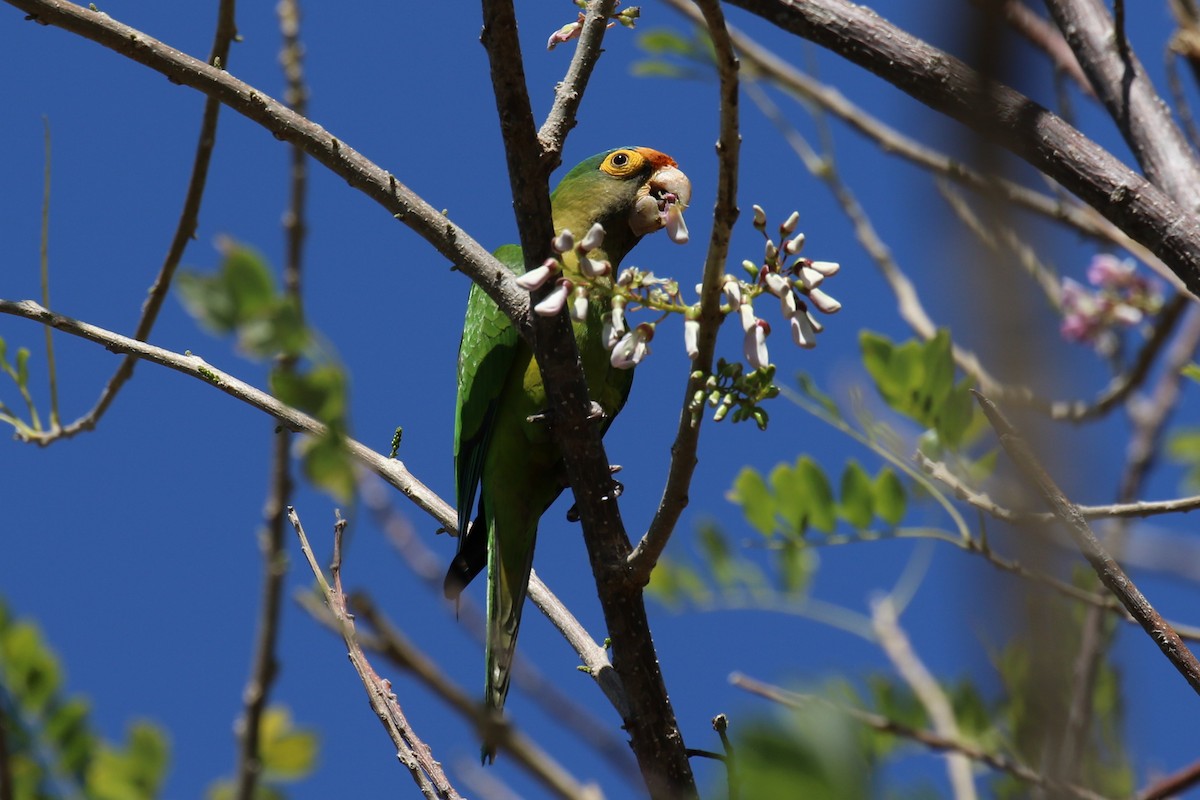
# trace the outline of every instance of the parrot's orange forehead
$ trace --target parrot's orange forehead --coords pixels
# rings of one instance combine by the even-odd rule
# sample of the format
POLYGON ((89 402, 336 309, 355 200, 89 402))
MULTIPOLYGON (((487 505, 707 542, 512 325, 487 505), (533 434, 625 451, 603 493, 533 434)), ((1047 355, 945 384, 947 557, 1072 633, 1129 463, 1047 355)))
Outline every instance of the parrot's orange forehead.
POLYGON ((659 151, 650 148, 642 147, 637 147, 632 149, 634 149, 650 162, 656 169, 667 167, 678 167, 677 162, 669 156, 659 151))

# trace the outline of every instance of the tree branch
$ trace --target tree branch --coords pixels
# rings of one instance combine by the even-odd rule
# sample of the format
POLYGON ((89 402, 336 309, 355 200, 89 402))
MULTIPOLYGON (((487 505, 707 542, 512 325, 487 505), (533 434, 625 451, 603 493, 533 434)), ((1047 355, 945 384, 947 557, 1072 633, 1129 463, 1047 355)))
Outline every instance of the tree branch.
POLYGON ((1200 295, 1200 223, 1163 192, 1057 116, 1011 88, 988 82, 963 62, 881 19, 871 10, 840 0, 729 0, 780 27, 830 49, 869 70, 924 103, 966 125, 980 135, 1018 155, 1088 203, 1134 239, 1158 255, 1194 294, 1200 295))
MULTIPOLYGON (((182 211, 162 266, 149 291, 133 338, 141 340, 148 339, 169 289, 175 271, 188 245, 195 235, 212 153, 215 147, 218 120, 221 102, 210 96, 205 103, 191 174, 186 192, 182 211)), ((72 423, 61 427, 53 420, 49 430, 34 433, 20 428, 16 429, 18 438, 45 446, 59 439, 72 437, 82 432, 93 430, 132 374, 138 359, 132 356, 123 360, 102 391, 94 407, 72 423)), ((218 8, 217 23, 208 63, 219 69, 227 69, 231 44, 237 35, 234 13, 235 0, 221 0, 218 8)))
POLYGON ((1088 76, 1093 87, 1113 118, 1149 180, 1193 213, 1200 211, 1200 169, 1182 132, 1175 123, 1169 108, 1156 92, 1139 60, 1115 25, 1105 6, 1097 0, 1047 0, 1046 5, 1088 76))
POLYGON ((1069 501, 1042 466, 1029 446, 990 400, 975 392, 983 412, 997 433, 1002 446, 1027 479, 1038 487, 1057 518, 1066 528, 1081 552, 1104 584, 1121 602, 1159 647, 1167 658, 1184 677, 1196 692, 1200 695, 1200 664, 1175 631, 1152 606, 1120 566, 1106 551, 1096 538, 1078 507, 1069 501))
MULTIPOLYGON (((565 312, 552 317, 532 318, 530 342, 541 373, 554 430, 582 523, 584 538, 612 646, 613 665, 624 686, 630 711, 622 720, 652 798, 696 797, 695 782, 654 649, 640 584, 630 579, 625 563, 631 548, 620 514, 599 429, 590 418, 590 403, 573 331, 565 312)), ((483 0, 484 29, 482 40, 487 49, 506 152, 522 248, 527 265, 541 263, 549 253, 553 229, 547 184, 552 162, 546 156, 533 125, 511 0, 483 0)), ((589 10, 589 19, 602 8, 594 3, 589 10)), ((597 47, 604 30, 595 29, 597 47)))
POLYGON ((529 294, 515 284, 511 272, 469 235, 392 175, 329 133, 326 129, 297 113, 270 96, 218 69, 183 53, 99 11, 95 11, 61 0, 4 0, 43 24, 57 26, 107 47, 170 78, 173 82, 197 89, 270 131, 276 138, 294 144, 339 177, 380 204, 442 254, 488 293, 526 336, 529 332, 528 318, 529 294))
POLYGON ((722 10, 717 0, 695 0, 712 39, 719 78, 720 130, 716 146, 718 158, 718 183, 713 226, 702 279, 697 354, 692 364, 692 373, 686 386, 666 482, 660 503, 646 533, 629 557, 631 579, 640 586, 645 586, 689 499, 688 493, 697 462, 696 455, 704 409, 693 409, 693 399, 711 373, 718 330, 723 318, 719 310, 721 289, 733 226, 739 214, 737 195, 740 145, 738 64, 722 10))
POLYGON ((440 763, 433 758, 430 748, 422 742, 408 724, 388 681, 380 677, 367 660, 357 639, 354 622, 348 610, 341 580, 341 543, 346 521, 339 516, 334 528, 333 558, 330 569, 332 580, 332 587, 317 562, 295 509, 289 506, 286 515, 298 535, 302 551, 349 651, 349 657, 367 692, 369 702, 397 749, 397 758, 407 768, 424 796, 430 800, 460 800, 460 796, 446 777, 440 763))
POLYGON ((858 722, 879 732, 904 738, 922 745, 934 751, 959 753, 992 769, 1009 774, 1027 783, 1061 791, 1080 800, 1107 800, 1102 796, 1084 787, 1054 780, 1004 756, 992 754, 960 741, 949 739, 935 733, 912 728, 878 714, 832 702, 820 696, 797 694, 734 672, 730 677, 730 683, 751 693, 791 708, 802 709, 811 704, 819 704, 832 708, 858 722))

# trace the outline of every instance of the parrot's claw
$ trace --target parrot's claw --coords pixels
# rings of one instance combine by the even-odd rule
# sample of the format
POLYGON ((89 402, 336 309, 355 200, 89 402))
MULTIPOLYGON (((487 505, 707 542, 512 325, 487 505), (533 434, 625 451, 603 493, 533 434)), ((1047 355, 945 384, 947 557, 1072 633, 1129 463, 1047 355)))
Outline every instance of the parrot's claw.
MULTIPOLYGON (((541 424, 552 425, 553 421, 553 412, 549 409, 542 411, 527 417, 526 421, 531 424, 541 424)), ((607 415, 599 403, 591 400, 587 416, 588 421, 598 421, 606 419, 607 415)))
MULTIPOLYGON (((580 521, 580 515, 578 509, 577 504, 573 504, 568 510, 566 516, 568 522, 576 523, 580 521)), ((613 498, 620 497, 624 490, 623 483, 613 480, 613 498)), ((611 475, 623 470, 621 465, 610 465, 609 470, 611 475)))

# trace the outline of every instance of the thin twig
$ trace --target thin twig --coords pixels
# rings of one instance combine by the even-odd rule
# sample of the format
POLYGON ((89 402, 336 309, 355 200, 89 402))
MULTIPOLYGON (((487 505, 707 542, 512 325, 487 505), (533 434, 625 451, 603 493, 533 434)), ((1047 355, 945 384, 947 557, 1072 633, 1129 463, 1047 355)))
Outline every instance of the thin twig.
MULTIPOLYGON (((181 213, 165 258, 145 300, 134 338, 144 341, 148 339, 170 287, 173 276, 189 243, 195 236, 211 158, 216 143, 218 118, 222 103, 215 97, 209 96, 205 102, 192 169, 181 213)), ((59 427, 52 386, 52 423, 49 430, 35 435, 18 431, 18 438, 45 446, 59 439, 72 437, 82 432, 93 430, 132 374, 138 359, 130 357, 123 360, 105 386, 93 408, 72 423, 59 427)), ((216 69, 227 69, 231 45, 237 36, 235 17, 235 0, 221 0, 218 9, 216 27, 208 61, 216 69)), ((43 290, 43 305, 50 308, 47 290, 43 290)), ((49 364, 51 377, 55 374, 52 358, 49 364)))
MULTIPOLYGON (((879 644, 901 677, 908 685, 926 712, 936 734, 949 741, 959 741, 958 725, 950 702, 943 690, 916 653, 899 623, 897 612, 890 599, 885 597, 872 603, 872 621, 879 644)), ((962 753, 950 752, 947 757, 947 771, 954 795, 959 800, 973 800, 977 795, 969 761, 962 753)))
POLYGON ((1136 794, 1137 800, 1167 800, 1167 798, 1178 797, 1185 791, 1200 783, 1200 760, 1173 774, 1157 780, 1136 794))
POLYGON ((1196 692, 1200 694, 1200 664, 1178 635, 1153 607, 1120 566, 1099 543, 1079 509, 1063 494, 1038 460, 1029 446, 990 400, 976 392, 976 397, 987 418, 997 433, 1002 446, 1027 479, 1037 486, 1061 523, 1065 526, 1079 549, 1104 584, 1122 603, 1196 692))
POLYGON ((801 709, 813 705, 820 705, 831 708, 880 733, 902 737, 935 751, 959 753, 990 768, 1013 776, 1024 782, 1064 792, 1080 800, 1107 800, 1104 797, 1087 788, 1050 779, 1028 767, 1007 757, 986 752, 964 742, 948 739, 935 733, 913 728, 875 713, 833 702, 821 696, 800 694, 758 681, 740 673, 730 675, 730 683, 749 692, 790 708, 801 709))
POLYGON ((365 193, 421 237, 484 290, 527 336, 528 332, 529 293, 516 285, 511 272, 466 232, 396 178, 315 123, 291 110, 284 104, 224 71, 183 53, 103 13, 60 0, 5 0, 41 23, 59 27, 93 41, 170 78, 174 82, 195 88, 263 127, 282 141, 292 142, 354 188, 365 193))
POLYGON ((408 724, 388 681, 377 674, 367 660, 357 639, 354 622, 348 611, 341 583, 341 544, 346 522, 339 517, 334 528, 333 560, 330 568, 332 587, 317 562, 295 509, 289 506, 286 515, 299 537, 301 548, 328 607, 338 623, 338 628, 348 648, 350 659, 366 690, 370 704, 397 749, 397 758, 410 773, 423 795, 430 800, 456 800, 461 797, 449 781, 440 764, 433 758, 429 747, 422 742, 408 724))
POLYGON ((567 134, 576 125, 576 115, 593 69, 602 51, 601 44, 611 16, 617 4, 614 0, 596 0, 589 4, 572 59, 564 79, 556 87, 554 103, 538 132, 537 139, 553 170, 561 161, 561 155, 567 134))
POLYGON ((702 281, 696 356, 693 360, 691 376, 685 389, 676 436, 672 447, 667 479, 657 510, 644 535, 628 558, 630 575, 636 585, 645 586, 688 501, 689 489, 696 465, 702 413, 693 408, 693 399, 711 372, 718 330, 722 320, 719 308, 721 287, 733 226, 738 216, 737 196, 740 143, 738 63, 720 5, 716 0, 695 0, 713 43, 719 79, 719 137, 716 145, 718 160, 718 181, 712 228, 702 281))
POLYGON ((531 739, 515 729, 505 720, 494 719, 487 714, 480 703, 469 697, 465 691, 447 678, 443 670, 405 636, 375 605, 367 595, 355 593, 349 597, 349 606, 354 615, 374 631, 379 651, 396 664, 409 672, 463 717, 472 721, 484 740, 495 743, 556 796, 573 800, 598 800, 603 796, 597 786, 582 784, 531 739))
POLYGON ((1004 0, 1002 9, 1005 19, 1014 29, 1049 57, 1054 65, 1056 71, 1068 76, 1086 96, 1094 98, 1095 94, 1084 72, 1069 45, 1056 28, 1036 14, 1019 0, 1004 0))
MULTIPOLYGON (((243 694, 244 711, 237 727, 240 744, 237 774, 237 798, 251 800, 255 797, 262 772, 261 753, 261 724, 278 668, 277 651, 283 594, 288 565, 285 543, 286 509, 290 502, 293 488, 291 469, 292 433, 282 426, 276 433, 272 443, 271 488, 264 509, 264 529, 259 533, 263 559, 263 579, 257 641, 251 675, 243 694)), ((289 187, 290 202, 284 216, 285 242, 283 292, 302 319, 301 279, 307 183, 306 156, 293 145, 289 187)), ((301 65, 303 50, 299 37, 300 10, 298 0, 280 0, 278 7, 283 43, 281 58, 287 82, 287 100, 296 113, 304 114, 307 94, 301 65)), ((286 375, 295 371, 295 357, 283 356, 275 368, 286 375)))
MULTIPOLYGON (((1158 257, 1088 206, 1039 193, 998 176, 981 174, 963 163, 889 126, 849 100, 837 90, 803 73, 741 31, 731 27, 730 33, 737 51, 751 72, 761 74, 801 101, 819 106, 877 144, 884 152, 894 154, 934 173, 1069 226, 1088 236, 1102 240, 1127 250, 1165 279, 1182 290, 1184 284, 1158 257)), ((694 21, 701 21, 688 0, 665 0, 668 4, 694 21)))
MULTIPOLYGON (((49 261, 49 235, 51 188, 51 132, 49 119, 43 116, 45 153, 43 203, 41 213, 42 220, 40 251, 40 264, 42 304, 47 308, 51 307, 50 296, 49 261)), ((50 434, 61 428, 60 422, 57 374, 52 329, 46 328, 45 335, 50 406, 48 423, 50 434)))

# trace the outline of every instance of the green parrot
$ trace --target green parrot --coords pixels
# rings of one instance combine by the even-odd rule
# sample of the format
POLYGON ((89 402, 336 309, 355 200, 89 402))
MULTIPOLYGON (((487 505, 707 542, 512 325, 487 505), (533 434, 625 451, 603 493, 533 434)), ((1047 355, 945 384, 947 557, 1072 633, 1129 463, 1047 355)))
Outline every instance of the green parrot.
MULTIPOLYGON (((533 353, 507 317, 477 285, 471 286, 459 355, 454 450, 459 548, 445 578, 445 595, 455 600, 469 581, 487 565, 486 708, 502 711, 508 690, 516 640, 532 565, 539 518, 564 489, 566 483, 560 453, 547 424, 535 418, 547 409, 545 388, 533 353), (469 528, 478 497, 478 512, 469 528)), ((576 313, 573 327, 591 400, 601 408, 605 430, 625 403, 632 384, 631 362, 612 356, 612 342, 603 317, 618 264, 643 236, 662 228, 679 244, 688 239, 681 212, 690 200, 690 182, 671 157, 646 147, 623 147, 595 155, 570 170, 551 195, 553 222, 561 255, 560 291, 564 280, 586 287, 590 296, 586 312, 576 313), (580 269, 606 260, 612 267, 601 277, 585 278, 580 269), (562 233, 568 230, 581 240, 578 248, 562 242, 562 233), (580 265, 579 252, 585 247, 593 247, 584 254, 591 264, 580 265), (603 228, 603 236, 587 235, 598 222, 603 228)), ((526 271, 521 247, 507 244, 494 254, 519 276, 526 271)), ((484 758, 494 759, 494 747, 485 742, 484 758)))

